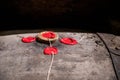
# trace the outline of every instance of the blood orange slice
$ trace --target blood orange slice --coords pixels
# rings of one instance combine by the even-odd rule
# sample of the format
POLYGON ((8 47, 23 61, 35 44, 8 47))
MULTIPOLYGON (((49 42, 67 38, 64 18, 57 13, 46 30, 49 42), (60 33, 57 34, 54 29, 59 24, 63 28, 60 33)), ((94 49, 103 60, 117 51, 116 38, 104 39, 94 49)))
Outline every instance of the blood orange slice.
POLYGON ((38 41, 42 41, 49 42, 49 41, 53 42, 57 40, 58 38, 58 34, 54 32, 50 31, 42 31, 44 32, 40 32, 37 36, 38 41))
POLYGON ((60 39, 60 42, 68 45, 74 45, 78 43, 75 39, 71 38, 64 38, 60 39))
POLYGON ((44 49, 44 54, 47 55, 57 54, 58 53, 58 49, 55 47, 48 47, 44 49))
POLYGON ((28 36, 30 37, 24 37, 22 38, 22 42, 26 43, 30 43, 36 40, 36 38, 34 37, 28 36))

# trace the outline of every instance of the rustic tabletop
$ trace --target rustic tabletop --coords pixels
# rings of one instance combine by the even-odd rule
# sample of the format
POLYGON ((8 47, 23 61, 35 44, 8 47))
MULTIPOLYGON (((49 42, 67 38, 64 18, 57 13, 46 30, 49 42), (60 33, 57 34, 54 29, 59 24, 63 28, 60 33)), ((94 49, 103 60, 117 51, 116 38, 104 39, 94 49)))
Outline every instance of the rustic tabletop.
MULTIPOLYGON (((118 71, 116 76, 116 70, 113 69, 117 69, 119 71, 120 71, 119 65, 119 61, 120 57, 117 55, 113 54, 110 55, 104 44, 100 38, 94 33, 71 32, 57 32, 60 37, 55 43, 51 44, 57 48, 58 48, 58 54, 54 56, 54 59, 52 67, 50 76, 50 80, 117 80, 117 77, 118 79, 120 74, 118 71), (69 37, 73 38, 77 40, 78 44, 74 45, 69 45, 63 44, 58 40, 62 37, 69 37), (114 66, 112 62, 112 60, 114 62, 114 66), (112 58, 111 60, 111 55, 112 55, 113 60, 112 58)), ((23 33, 21 34, 17 34, 1 35, 0 38, 0 80, 46 80, 47 76, 47 74, 51 60, 51 56, 49 55, 44 55, 43 51, 44 47, 45 49, 48 45, 49 44, 41 43, 35 41, 31 43, 24 43, 21 41, 21 37, 33 36, 33 37, 37 35, 37 33, 23 33)), ((119 44, 120 37, 109 34, 99 34, 108 41, 107 45, 109 45, 111 49, 116 49, 116 46, 119 50, 119 44)))

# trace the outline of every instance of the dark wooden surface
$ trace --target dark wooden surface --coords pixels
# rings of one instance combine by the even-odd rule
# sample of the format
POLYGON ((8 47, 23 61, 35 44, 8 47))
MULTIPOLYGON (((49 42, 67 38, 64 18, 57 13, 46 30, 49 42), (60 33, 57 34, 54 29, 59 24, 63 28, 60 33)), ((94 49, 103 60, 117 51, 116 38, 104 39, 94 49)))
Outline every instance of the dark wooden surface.
POLYGON ((115 69, 118 80, 120 80, 120 41, 119 43, 120 39, 120 36, 116 36, 111 34, 99 34, 105 42, 107 45, 107 46, 109 49, 112 61, 113 61, 113 65, 115 69))

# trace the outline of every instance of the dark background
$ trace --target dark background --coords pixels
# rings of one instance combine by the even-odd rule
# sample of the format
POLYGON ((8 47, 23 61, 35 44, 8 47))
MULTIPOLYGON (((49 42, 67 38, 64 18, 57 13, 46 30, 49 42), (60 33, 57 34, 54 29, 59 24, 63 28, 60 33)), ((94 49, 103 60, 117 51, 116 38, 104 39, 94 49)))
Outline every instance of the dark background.
POLYGON ((3 0, 5 1, 0 1, 0 30, 4 30, 23 29, 34 29, 49 28, 65 28, 78 29, 82 29, 86 30, 95 31, 106 32, 115 33, 119 34, 120 30, 120 25, 119 21, 120 17, 119 13, 120 15, 119 7, 120 9, 119 2, 115 0, 10 0, 3 0))

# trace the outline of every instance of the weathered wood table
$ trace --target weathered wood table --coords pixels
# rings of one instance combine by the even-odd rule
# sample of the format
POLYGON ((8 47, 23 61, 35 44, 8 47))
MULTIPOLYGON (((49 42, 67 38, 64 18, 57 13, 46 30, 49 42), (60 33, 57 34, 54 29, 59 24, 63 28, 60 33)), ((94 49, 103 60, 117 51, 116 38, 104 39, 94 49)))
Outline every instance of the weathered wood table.
MULTIPOLYGON (((51 72, 50 79, 51 80, 116 80, 116 76, 115 73, 110 56, 102 41, 93 33, 85 33, 79 32, 81 33, 73 32, 58 32, 59 36, 62 37, 71 37, 77 40, 79 44, 75 45, 66 45, 59 42, 59 40, 54 43, 53 42, 53 46, 57 47, 59 51, 57 52, 60 52, 56 55, 55 56, 51 72)), ((19 34, 9 35, 0 36, 0 80, 46 80, 47 74, 48 69, 51 61, 51 56, 49 55, 44 55, 43 53, 43 49, 48 46, 47 44, 35 42, 29 43, 25 43, 21 42, 21 37, 18 36, 22 36, 24 37, 29 36, 35 36, 38 34, 36 33, 27 33, 23 34, 19 34)))

